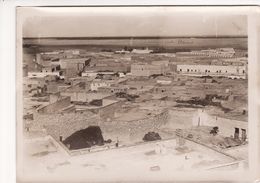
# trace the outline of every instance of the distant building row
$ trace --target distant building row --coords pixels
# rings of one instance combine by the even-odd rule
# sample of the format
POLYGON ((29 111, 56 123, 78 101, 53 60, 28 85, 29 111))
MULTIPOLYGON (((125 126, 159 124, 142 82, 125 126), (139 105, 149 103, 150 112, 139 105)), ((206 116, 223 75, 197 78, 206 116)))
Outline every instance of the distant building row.
POLYGON ((194 56, 200 56, 217 57, 230 58, 234 56, 235 54, 235 50, 232 48, 220 48, 218 49, 211 49, 195 51, 187 52, 178 52, 177 55, 181 55, 194 56))

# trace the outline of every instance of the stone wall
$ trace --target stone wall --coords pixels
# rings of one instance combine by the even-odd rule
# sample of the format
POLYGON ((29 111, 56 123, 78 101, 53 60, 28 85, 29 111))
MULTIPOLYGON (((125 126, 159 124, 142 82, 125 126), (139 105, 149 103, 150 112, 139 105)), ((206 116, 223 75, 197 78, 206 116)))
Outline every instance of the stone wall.
POLYGON ((59 136, 62 136, 64 140, 65 139, 73 133, 81 129, 87 128, 88 126, 93 125, 98 125, 99 118, 97 116, 90 112, 84 112, 80 113, 78 112, 74 112, 72 113, 66 113, 46 114, 39 114, 39 113, 34 116, 34 121, 33 121, 31 129, 34 130, 41 130, 45 129, 47 133, 48 134, 52 136, 55 140, 59 140, 59 136))
POLYGON ((114 118, 115 116, 115 112, 120 109, 121 105, 122 107, 122 102, 120 101, 116 101, 118 102, 115 102, 109 105, 103 107, 99 109, 99 113, 98 111, 100 118, 101 118, 105 120, 109 120, 114 118))
POLYGON ((88 111, 82 112, 65 113, 53 114, 41 114, 37 113, 34 117, 30 131, 41 130, 46 130, 46 133, 52 136, 55 140, 59 140, 60 136, 62 136, 63 140, 75 132, 81 129, 85 129, 91 125, 98 125, 101 129, 105 140, 110 138, 114 143, 118 137, 119 142, 129 143, 142 142, 142 138, 147 132, 152 131, 158 132, 161 126, 167 123, 169 119, 169 114, 167 110, 159 114, 142 119, 138 120, 130 121, 114 121, 113 119, 109 122, 102 121, 99 116, 92 113, 88 111))
MULTIPOLYGON (((126 141, 130 140, 132 142, 142 141, 143 136, 147 133, 147 132, 152 131, 158 132, 161 126, 167 123, 169 119, 169 114, 168 110, 166 110, 161 113, 153 116, 138 120, 128 121, 116 121, 109 124, 112 125, 113 123, 113 130, 120 138, 125 138, 126 141)), ((108 131, 112 129, 106 128, 104 128, 104 132, 108 131)), ((104 123, 105 126, 110 123, 104 123)), ((123 139, 119 139, 123 141, 125 140, 123 139)))
MULTIPOLYGON (((147 132, 150 131, 157 131, 161 126, 166 124, 168 122, 169 118, 169 112, 170 111, 166 110, 161 113, 146 119, 138 121, 136 122, 137 126, 138 124, 142 126, 142 130, 147 132)), ((133 129, 132 132, 133 134, 135 131, 135 129, 133 129)))

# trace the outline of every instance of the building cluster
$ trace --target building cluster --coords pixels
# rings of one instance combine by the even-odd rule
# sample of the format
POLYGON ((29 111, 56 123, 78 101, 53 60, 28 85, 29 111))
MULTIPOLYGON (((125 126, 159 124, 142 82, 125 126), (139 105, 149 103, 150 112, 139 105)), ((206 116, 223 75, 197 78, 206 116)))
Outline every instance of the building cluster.
MULTIPOLYGON (((212 59, 210 64, 203 65, 187 64, 183 64, 179 62, 173 62, 172 58, 156 60, 143 59, 143 54, 132 56, 130 52, 125 54, 109 53, 89 53, 78 50, 71 50, 48 52, 36 54, 34 62, 37 67, 34 71, 23 65, 23 77, 24 75, 23 89, 25 98, 32 99, 26 103, 28 111, 25 110, 25 116, 32 115, 47 115, 49 120, 52 116, 56 121, 59 118, 63 119, 63 115, 69 113, 78 124, 84 124, 77 121, 77 115, 88 113, 88 115, 92 115, 101 123, 119 121, 151 119, 154 113, 160 113, 177 102, 175 101, 188 97, 198 97, 203 98, 201 89, 196 88, 196 83, 189 83, 189 77, 194 77, 199 78, 203 76, 220 77, 235 79, 247 79, 247 58, 233 58, 234 54, 234 49, 222 49, 200 51, 207 56, 218 55, 221 59, 212 59), (189 93, 189 85, 193 89, 194 93, 189 93), (135 111, 132 116, 127 113, 130 111, 135 111), (223 59, 223 57, 231 57, 227 59, 223 59)), ((197 52, 193 52, 190 54, 197 54, 197 52)), ((135 53, 136 49, 131 52, 135 53)), ((147 51, 149 55, 149 50, 142 50, 147 51)))

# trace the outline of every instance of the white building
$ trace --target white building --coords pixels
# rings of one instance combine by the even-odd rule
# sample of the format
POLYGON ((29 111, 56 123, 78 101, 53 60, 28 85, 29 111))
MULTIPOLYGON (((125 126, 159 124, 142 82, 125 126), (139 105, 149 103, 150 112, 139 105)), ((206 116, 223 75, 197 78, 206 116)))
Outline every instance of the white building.
POLYGON ((131 52, 123 49, 122 50, 118 50, 113 53, 117 54, 124 54, 129 53, 131 52))
POLYGON ((184 75, 197 76, 222 76, 234 79, 246 79, 246 66, 235 66, 227 65, 229 66, 215 65, 177 65, 177 72, 184 75))
POLYGON ((124 73, 120 72, 121 73, 118 73, 120 78, 122 78, 126 76, 124 73))
POLYGON ((91 91, 97 91, 98 89, 98 88, 102 87, 106 87, 111 86, 111 83, 107 81, 97 80, 93 80, 91 84, 90 83, 90 87, 91 91))
POLYGON ((152 51, 154 50, 150 50, 147 48, 145 49, 133 49, 131 53, 142 54, 146 54, 154 52, 152 51))
POLYGON ((81 75, 83 77, 96 77, 98 73, 95 71, 84 71, 86 72, 82 72, 81 75))
POLYGON ((60 78, 61 76, 61 71, 57 71, 55 72, 28 72, 28 78, 43 78, 47 76, 56 76, 60 78))
POLYGON ((168 85, 172 83, 172 80, 170 78, 166 77, 157 77, 156 83, 163 85, 168 85))
POLYGON ((69 54, 75 55, 79 55, 80 53, 80 51, 78 50, 65 50, 64 53, 69 54))

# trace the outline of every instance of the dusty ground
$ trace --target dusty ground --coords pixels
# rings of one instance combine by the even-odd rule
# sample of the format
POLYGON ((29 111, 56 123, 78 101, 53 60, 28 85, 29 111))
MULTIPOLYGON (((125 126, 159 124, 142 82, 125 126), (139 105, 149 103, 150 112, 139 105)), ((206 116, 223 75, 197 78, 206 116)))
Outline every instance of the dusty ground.
POLYGON ((122 148, 99 152, 76 156, 68 156, 61 147, 58 146, 54 141, 47 139, 40 139, 36 140, 25 140, 25 147, 23 173, 24 176, 30 178, 36 177, 45 179, 46 177, 54 180, 62 178, 67 180, 72 176, 84 178, 84 181, 100 178, 102 180, 107 176, 118 179, 122 178, 122 175, 131 176, 135 173, 139 174, 147 178, 157 175, 161 176, 165 174, 171 174, 172 171, 195 170, 202 170, 223 164, 230 163, 234 160, 233 159, 207 149, 202 146, 186 141, 185 145, 181 147, 177 145, 175 140, 162 141, 153 143, 149 143, 141 145, 126 148, 122 148), (39 149, 39 142, 44 145, 39 149), (35 151, 36 148, 38 152, 35 151))

